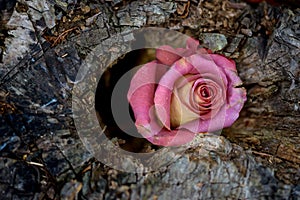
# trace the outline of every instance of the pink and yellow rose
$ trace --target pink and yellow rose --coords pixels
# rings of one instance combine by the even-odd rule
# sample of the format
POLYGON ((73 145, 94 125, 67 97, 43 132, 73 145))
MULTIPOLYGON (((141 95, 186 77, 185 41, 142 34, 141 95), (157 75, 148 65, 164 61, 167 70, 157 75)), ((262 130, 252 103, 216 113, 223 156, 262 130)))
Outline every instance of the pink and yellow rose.
POLYGON ((213 132, 231 126, 238 117, 246 99, 246 92, 244 88, 239 87, 242 83, 241 79, 238 77, 235 62, 221 55, 215 54, 208 50, 202 48, 198 48, 199 42, 191 38, 188 38, 186 48, 173 48, 169 46, 162 46, 156 50, 156 60, 143 65, 136 73, 132 79, 127 97, 135 116, 135 124, 139 133, 153 144, 164 146, 173 146, 185 144, 193 139, 196 134, 202 133, 213 132))

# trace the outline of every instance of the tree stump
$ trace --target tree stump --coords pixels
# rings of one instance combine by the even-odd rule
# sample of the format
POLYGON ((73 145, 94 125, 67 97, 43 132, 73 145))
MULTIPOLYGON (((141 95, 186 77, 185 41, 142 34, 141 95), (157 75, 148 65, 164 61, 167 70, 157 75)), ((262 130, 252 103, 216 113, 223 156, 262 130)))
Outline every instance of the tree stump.
MULTIPOLYGON (((248 4, 239 0, 213 1, 178 0, 170 1, 155 0, 127 1, 129 0, 85 1, 43 0, 17 1, 15 5, 1 0, 1 6, 0 53, 0 119, 1 123, 0 164, 0 184, 2 198, 27 199, 173 199, 300 199, 299 181, 300 177, 300 113, 299 109, 300 99, 300 70, 299 66, 300 48, 300 9, 287 5, 273 6, 264 2, 259 4, 248 4), (94 48, 116 35, 121 35, 120 40, 113 44, 108 44, 103 51, 109 54, 121 52, 128 47, 121 41, 134 41, 136 36, 129 33, 144 27, 160 27, 180 32, 200 40, 202 46, 227 56, 235 60, 241 78, 247 91, 248 100, 237 122, 231 127, 224 130, 221 136, 214 135, 198 136, 189 146, 179 147, 175 151, 161 150, 148 161, 158 166, 163 161, 171 161, 158 170, 150 171, 130 157, 120 161, 122 165, 132 168, 135 172, 125 172, 105 165, 96 159, 96 152, 91 151, 79 137, 74 122, 74 116, 72 112, 72 92, 78 71, 94 48)), ((107 57, 98 57, 102 72, 108 68, 104 61, 107 57)), ((117 156, 115 151, 111 158, 117 156)))

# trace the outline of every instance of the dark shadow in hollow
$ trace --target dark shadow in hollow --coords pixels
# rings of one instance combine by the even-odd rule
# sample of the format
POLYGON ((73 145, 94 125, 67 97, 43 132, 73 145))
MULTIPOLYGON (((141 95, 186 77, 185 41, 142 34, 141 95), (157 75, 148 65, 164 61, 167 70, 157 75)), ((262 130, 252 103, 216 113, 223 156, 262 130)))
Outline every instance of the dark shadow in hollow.
POLYGON ((123 57, 118 59, 116 63, 112 67, 108 67, 101 77, 97 87, 95 99, 95 106, 98 116, 98 120, 103 130, 106 125, 104 133, 110 139, 116 138, 119 139, 118 145, 123 149, 132 152, 146 152, 150 149, 156 149, 157 147, 149 142, 145 139, 140 136, 136 129, 134 125, 134 116, 132 111, 127 100, 127 94, 130 83, 130 81, 126 82, 126 86, 124 86, 124 91, 119 91, 118 96, 120 96, 118 104, 128 107, 130 113, 131 119, 122 119, 122 127, 127 127, 126 129, 131 131, 130 135, 123 131, 118 125, 114 119, 111 106, 115 106, 111 104, 112 95, 113 91, 117 83, 123 75, 133 68, 140 65, 144 64, 154 59, 154 55, 149 54, 149 52, 154 52, 153 49, 142 49, 138 50, 135 50, 128 53, 123 57), (139 137, 135 137, 131 135, 139 135, 139 137))

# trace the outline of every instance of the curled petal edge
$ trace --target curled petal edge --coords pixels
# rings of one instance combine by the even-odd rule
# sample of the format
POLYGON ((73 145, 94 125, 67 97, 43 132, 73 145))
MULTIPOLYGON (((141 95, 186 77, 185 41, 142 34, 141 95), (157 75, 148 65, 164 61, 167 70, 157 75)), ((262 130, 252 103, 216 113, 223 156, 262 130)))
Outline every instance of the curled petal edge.
POLYGON ((195 120, 181 126, 178 128, 184 128, 192 132, 202 133, 207 132, 214 132, 230 126, 236 121, 239 116, 239 114, 246 100, 246 90, 242 88, 233 88, 232 90, 232 94, 230 95, 228 99, 229 103, 223 106, 216 115, 212 118, 208 120, 195 120))
POLYGON ((153 104, 154 95, 155 89, 157 82, 156 80, 161 78, 162 75, 168 70, 167 66, 159 64, 154 61, 149 63, 148 63, 141 67, 136 73, 132 79, 130 85, 127 95, 128 102, 129 102, 134 113, 136 121, 136 124, 145 124, 150 123, 149 111, 153 104))
POLYGON ((191 55, 197 52, 197 49, 199 45, 199 41, 196 40, 190 37, 190 38, 187 39, 186 44, 186 48, 175 48, 175 49, 170 46, 166 45, 164 45, 160 47, 156 50, 156 56, 157 60, 163 64, 170 66, 182 57, 186 57, 191 55))
POLYGON ((196 135, 196 134, 189 131, 190 130, 183 129, 173 130, 171 131, 164 129, 154 136, 146 138, 147 140, 156 145, 165 146, 178 146, 183 145, 193 140, 196 135))

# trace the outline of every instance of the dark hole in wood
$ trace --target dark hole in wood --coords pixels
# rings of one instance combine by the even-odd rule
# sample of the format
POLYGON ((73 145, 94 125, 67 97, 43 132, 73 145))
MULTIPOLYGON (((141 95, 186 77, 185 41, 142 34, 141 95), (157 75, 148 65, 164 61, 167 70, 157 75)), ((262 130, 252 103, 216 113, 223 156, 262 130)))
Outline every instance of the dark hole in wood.
MULTIPOLYGON (((132 119, 126 119, 124 123, 129 123, 124 125, 127 126, 130 131, 135 131, 134 135, 139 135, 139 137, 135 137, 123 131, 118 125, 114 119, 113 115, 112 110, 111 100, 113 91, 116 85, 122 76, 130 70, 135 67, 146 63, 153 60, 154 58, 153 49, 141 49, 139 50, 135 50, 128 53, 123 57, 117 60, 115 64, 114 63, 112 67, 108 67, 102 75, 98 84, 95 99, 95 106, 98 116, 98 120, 103 130, 106 125, 104 133, 110 139, 117 139, 119 146, 123 149, 127 151, 134 152, 146 152, 150 150, 154 150, 158 148, 157 146, 153 145, 145 139, 138 133, 134 124, 134 116, 126 97, 130 83, 130 81, 127 82, 126 90, 120 91, 122 98, 119 98, 123 105, 127 105, 132 119)), ((132 72, 132 77, 134 74, 132 72)))

